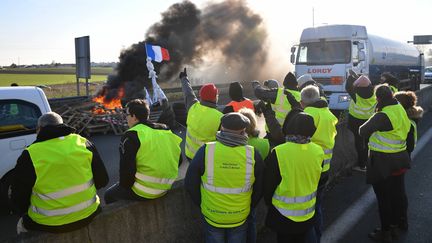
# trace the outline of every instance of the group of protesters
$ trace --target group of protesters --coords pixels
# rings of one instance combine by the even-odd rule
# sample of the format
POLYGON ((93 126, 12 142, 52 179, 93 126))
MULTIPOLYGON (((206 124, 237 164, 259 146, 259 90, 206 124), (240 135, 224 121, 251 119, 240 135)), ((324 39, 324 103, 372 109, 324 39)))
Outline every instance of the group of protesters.
MULTIPOLYGON (((332 162, 338 119, 330 110, 321 85, 308 74, 298 77, 291 73, 286 74, 281 86, 277 80, 257 81, 250 82, 258 102, 244 97, 242 83, 236 82, 230 83, 229 94, 232 101, 222 108, 218 107, 219 90, 213 83, 202 85, 197 98, 192 88, 185 68, 179 75, 182 85, 187 113, 184 154, 189 164, 183 185, 194 202, 202 211, 205 242, 256 242, 256 209, 262 197, 267 207, 266 226, 276 232, 278 242, 320 242, 323 224, 322 202, 332 162), (265 135, 258 128, 258 117, 262 114, 265 120, 265 135)), ((90 141, 74 133, 74 129, 66 125, 58 114, 51 112, 39 117, 36 141, 23 151, 15 168, 15 179, 12 185, 12 201, 16 210, 21 216, 17 226, 18 233, 36 230, 52 232, 63 232, 77 229, 86 225, 101 211, 100 202, 96 190, 107 185, 109 176, 96 148, 90 141)), ((415 93, 396 90, 397 79, 388 74, 383 75, 383 84, 374 87, 370 80, 365 76, 351 72, 346 82, 346 89, 351 97, 348 126, 355 136, 355 144, 358 155, 357 170, 366 172, 367 183, 372 184, 378 201, 381 226, 368 235, 374 240, 389 242, 397 238, 398 231, 408 229, 407 213, 408 201, 405 191, 404 176, 410 165, 410 152, 414 149, 416 138, 416 123, 423 113, 417 105, 415 93)), ((126 104, 126 117, 129 129, 120 140, 120 180, 109 188, 104 195, 107 204, 120 200, 150 200, 164 196, 178 177, 178 171, 183 158, 180 146, 181 138, 175 134, 164 124, 154 123, 149 120, 150 108, 145 100, 135 99, 126 104)))

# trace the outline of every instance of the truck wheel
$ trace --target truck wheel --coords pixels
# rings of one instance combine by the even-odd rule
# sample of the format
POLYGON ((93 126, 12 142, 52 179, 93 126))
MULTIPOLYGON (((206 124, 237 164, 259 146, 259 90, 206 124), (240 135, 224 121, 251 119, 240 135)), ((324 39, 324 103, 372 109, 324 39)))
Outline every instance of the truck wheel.
POLYGON ((12 213, 11 194, 11 187, 13 175, 13 170, 7 172, 0 181, 0 215, 8 215, 12 213))

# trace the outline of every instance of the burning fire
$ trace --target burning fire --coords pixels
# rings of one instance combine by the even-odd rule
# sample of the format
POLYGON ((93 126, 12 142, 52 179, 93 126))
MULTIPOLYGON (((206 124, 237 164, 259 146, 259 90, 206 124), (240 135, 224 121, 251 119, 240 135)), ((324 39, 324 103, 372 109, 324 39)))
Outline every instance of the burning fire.
POLYGON ((95 102, 99 103, 100 105, 104 107, 105 108, 94 108, 92 113, 101 114, 105 113, 107 109, 109 110, 113 110, 117 108, 122 108, 121 101, 121 97, 122 99, 124 95, 124 91, 123 88, 120 88, 118 93, 116 97, 114 99, 108 100, 105 99, 105 92, 102 92, 102 94, 93 98, 92 100, 95 102))

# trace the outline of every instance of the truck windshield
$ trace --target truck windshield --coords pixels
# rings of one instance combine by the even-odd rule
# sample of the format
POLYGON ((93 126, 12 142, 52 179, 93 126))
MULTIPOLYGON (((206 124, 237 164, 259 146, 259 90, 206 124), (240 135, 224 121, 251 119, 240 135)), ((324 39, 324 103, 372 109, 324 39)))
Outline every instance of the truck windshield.
POLYGON ((304 43, 300 44, 298 51, 297 60, 297 64, 309 64, 313 65, 328 64, 345 63, 349 63, 351 58, 351 41, 322 41, 318 42, 304 43))

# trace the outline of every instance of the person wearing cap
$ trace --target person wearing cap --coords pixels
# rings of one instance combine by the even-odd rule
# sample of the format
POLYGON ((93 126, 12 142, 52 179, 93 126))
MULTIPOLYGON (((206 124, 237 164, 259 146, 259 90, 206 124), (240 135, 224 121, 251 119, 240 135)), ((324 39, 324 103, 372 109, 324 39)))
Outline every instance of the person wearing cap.
POLYGON ((320 96, 321 96, 323 100, 325 100, 325 96, 323 88, 324 88, 323 85, 315 81, 310 74, 305 74, 303 75, 302 75, 297 79, 299 92, 300 91, 309 85, 314 85, 318 87, 319 89, 320 96))
POLYGON ((291 110, 291 106, 286 99, 285 91, 291 93, 299 102, 300 98, 300 94, 297 88, 297 81, 295 76, 290 72, 285 76, 283 84, 283 89, 282 87, 275 89, 266 89, 262 87, 258 81, 253 81, 252 86, 254 90, 255 96, 259 99, 267 103, 270 103, 272 108, 275 112, 276 118, 280 126, 282 126, 286 116, 289 112, 291 110))
POLYGON ((283 131, 286 136, 286 141, 274 148, 266 160, 266 166, 264 174, 264 200, 268 208, 266 219, 266 225, 277 233, 277 242, 316 242, 314 227, 316 218, 316 211, 317 191, 322 173, 322 168, 324 157, 324 151, 320 146, 311 141, 311 138, 314 134, 316 130, 313 117, 303 112, 299 112, 291 111, 284 124, 283 131))
POLYGON ((105 187, 109 180, 105 166, 95 146, 89 141, 75 133, 74 129, 64 124, 61 116, 54 112, 49 112, 39 117, 36 130, 37 136, 35 141, 21 153, 14 170, 14 179, 12 183, 11 199, 16 211, 21 217, 17 225, 17 234, 29 231, 44 231, 58 233, 76 230, 89 224, 96 215, 101 211, 100 202, 96 190, 105 187))
POLYGON ((391 89, 386 83, 375 87, 375 93, 377 101, 376 113, 363 124, 359 129, 359 135, 368 140, 369 152, 369 159, 367 163, 366 178, 366 183, 371 184, 376 195, 381 224, 381 227, 368 234, 370 238, 384 242, 390 242, 397 237, 397 228, 407 230, 407 225, 400 218, 401 212, 398 208, 399 201, 394 199, 399 196, 397 195, 401 185, 392 174, 410 167, 411 160, 406 147, 413 147, 413 137, 410 121, 405 110, 394 97, 391 89))
POLYGON ((355 72, 351 71, 347 79, 345 88, 351 98, 349 107, 348 126, 354 136, 355 147, 357 152, 357 160, 356 165, 353 169, 364 173, 366 169, 366 162, 368 158, 368 151, 367 140, 363 139, 358 133, 359 127, 365 123, 375 112, 376 102, 376 97, 374 93, 374 88, 369 78, 363 75, 359 76, 355 72))
POLYGON ((238 82, 232 82, 229 87, 229 95, 232 101, 228 103, 225 107, 223 111, 224 114, 231 112, 238 112, 241 108, 246 108, 250 109, 254 111, 255 110, 254 106, 253 101, 243 96, 243 86, 238 82))
POLYGON ((256 230, 247 226, 253 226, 255 222, 247 222, 254 219, 253 215, 248 219, 249 214, 257 205, 262 195, 262 189, 264 164, 258 151, 248 144, 248 137, 245 132, 250 122, 248 118, 237 112, 232 112, 224 115, 221 119, 221 128, 216 137, 216 141, 206 143, 198 150, 187 171, 184 183, 187 190, 195 204, 200 207, 204 220, 205 242, 246 242, 247 237, 249 242, 255 242, 256 230))
POLYGON ((182 139, 173 133, 165 124, 153 123, 149 121, 150 110, 146 100, 140 99, 135 99, 130 101, 126 105, 126 117, 129 128, 121 139, 119 151, 120 151, 120 172, 119 181, 109 188, 105 193, 105 202, 109 204, 119 200, 133 200, 138 201, 158 198, 164 196, 172 186, 178 175, 178 168, 182 161, 180 144, 182 139))
POLYGON ((185 154, 188 160, 192 160, 200 147, 207 142, 215 141, 216 137, 216 133, 219 129, 220 125, 220 119, 223 114, 217 109, 218 93, 217 87, 212 83, 204 84, 199 91, 200 100, 198 100, 192 88, 188 78, 186 68, 185 68, 183 72, 180 72, 179 77, 182 83, 182 88, 184 96, 187 113, 186 125, 187 125, 185 148, 185 154))
POLYGON ((399 92, 398 91, 399 81, 395 76, 388 72, 385 72, 381 74, 380 79, 380 83, 383 84, 388 84, 393 93, 399 92))

